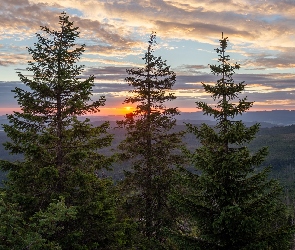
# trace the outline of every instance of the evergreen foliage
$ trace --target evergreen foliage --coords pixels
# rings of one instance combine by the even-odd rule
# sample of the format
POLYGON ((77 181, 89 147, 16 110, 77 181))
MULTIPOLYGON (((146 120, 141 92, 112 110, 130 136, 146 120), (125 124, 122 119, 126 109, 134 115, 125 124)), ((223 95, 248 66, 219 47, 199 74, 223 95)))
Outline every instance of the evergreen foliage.
POLYGON ((196 102, 198 108, 203 110, 204 114, 213 115, 218 124, 213 128, 203 123, 200 127, 189 124, 188 129, 203 144, 191 156, 192 161, 199 174, 188 173, 183 179, 188 187, 182 189, 181 195, 185 197, 178 196, 176 201, 180 206, 188 221, 187 225, 182 231, 183 239, 181 249, 222 249, 227 250, 240 249, 289 249, 292 230, 287 222, 286 209, 281 200, 281 189, 277 181, 268 179, 269 167, 258 172, 257 167, 261 165, 267 153, 267 148, 262 148, 252 155, 246 146, 255 136, 259 129, 259 123, 247 128, 242 121, 234 120, 237 115, 247 111, 254 103, 247 101, 247 97, 236 100, 246 86, 244 82, 236 84, 233 79, 234 72, 240 68, 239 64, 230 64, 230 58, 225 53, 229 39, 221 37, 220 46, 217 50, 219 65, 210 65, 211 72, 220 78, 214 85, 202 83, 205 91, 211 95, 216 104, 214 108, 205 102, 196 102))
POLYGON ((59 19, 60 30, 56 31, 42 26, 43 34, 37 34, 38 42, 28 50, 33 60, 29 62, 28 72, 33 72, 32 76, 27 76, 19 72, 20 79, 29 88, 29 92, 19 88, 13 91, 20 107, 22 112, 15 112, 8 116, 10 124, 2 126, 11 141, 5 143, 5 148, 13 154, 23 154, 25 160, 14 162, 2 161, 1 166, 3 170, 9 170, 8 179, 5 189, 5 201, 16 206, 26 224, 30 221, 43 211, 48 211, 53 201, 63 198, 66 207, 75 207, 75 217, 70 220, 59 221, 58 230, 51 228, 39 231, 43 238, 53 242, 58 242, 62 249, 109 249, 112 244, 120 238, 116 236, 115 221, 115 198, 113 193, 114 189, 111 180, 97 178, 97 170, 109 166, 111 160, 99 153, 99 149, 110 145, 113 137, 106 132, 109 127, 107 122, 97 127, 92 126, 87 118, 83 121, 78 120, 77 115, 99 112, 99 107, 105 104, 104 96, 95 102, 91 102, 91 92, 94 85, 93 75, 82 81, 81 76, 84 66, 77 64, 85 46, 79 46, 75 42, 79 36, 78 27, 74 27, 66 14, 62 13, 59 19))
POLYGON ((127 132, 126 139, 120 144, 119 148, 122 152, 121 156, 125 161, 127 158, 132 166, 132 172, 127 172, 122 187, 125 197, 125 208, 128 213, 137 223, 141 237, 141 245, 140 249, 161 249, 168 245, 165 229, 173 226, 175 214, 168 201, 168 197, 173 187, 173 168, 184 160, 180 150, 182 133, 177 133, 172 130, 176 123, 176 121, 173 117, 178 114, 177 108, 168 108, 163 104, 167 101, 170 101, 176 98, 171 91, 176 79, 175 74, 161 57, 157 57, 153 55, 153 48, 156 36, 154 32, 150 37, 148 48, 143 59, 146 67, 135 69, 126 70, 129 75, 125 80, 134 88, 130 91, 132 95, 126 99, 124 103, 128 103, 137 104, 135 111, 125 116, 125 120, 117 123, 119 126, 126 127, 127 132))
POLYGON ((17 204, 15 204, 5 201, 4 194, 0 198, 0 218, 1 222, 0 231, 0 248, 4 250, 19 249, 62 249, 60 245, 55 240, 51 241, 47 238, 43 238, 43 235, 47 236, 51 236, 63 230, 62 223, 74 219, 77 212, 74 207, 67 207, 64 202, 64 199, 53 201, 48 207, 47 211, 40 211, 33 216, 29 221, 25 221, 22 212, 19 211, 17 204))

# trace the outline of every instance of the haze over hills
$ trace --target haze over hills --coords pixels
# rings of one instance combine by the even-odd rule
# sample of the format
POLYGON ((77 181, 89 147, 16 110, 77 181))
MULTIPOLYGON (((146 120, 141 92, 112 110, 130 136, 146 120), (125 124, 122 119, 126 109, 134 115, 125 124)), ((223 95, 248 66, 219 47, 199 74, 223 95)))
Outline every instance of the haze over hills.
MULTIPOLYGON (((251 125, 253 123, 259 122, 261 125, 261 127, 285 126, 295 124, 295 110, 273 110, 271 111, 250 111, 241 115, 237 116, 235 120, 240 119, 247 124, 251 125)), ((202 123, 206 123, 213 124, 216 122, 212 116, 204 115, 202 111, 198 111, 196 112, 181 112, 181 114, 175 117, 178 121, 178 124, 183 124, 183 122, 187 122, 195 124, 202 123)), ((89 118, 93 121, 112 121, 123 120, 125 116, 115 115, 108 116, 90 116, 89 118)))
MULTIPOLYGON (((287 126, 290 125, 295 124, 295 110, 273 110, 271 111, 251 111, 247 112, 242 115, 237 116, 235 120, 239 120, 240 119, 248 125, 250 125, 257 122, 261 124, 261 127, 287 126)), ((202 111, 198 111, 196 112, 181 112, 181 114, 176 117, 179 125, 181 125, 184 123, 201 124, 199 123, 215 124, 215 120, 212 116, 204 115, 202 111)), ((115 121, 121 120, 125 119, 123 115, 114 115, 104 116, 96 115, 94 116, 84 116, 79 119, 83 119, 87 117, 93 122, 100 121, 110 121, 113 126, 115 121)), ((7 119, 5 114, 0 117, 0 124, 7 124, 7 119)))
MULTIPOLYGON (((269 153, 264 164, 273 166, 273 176, 281 180, 284 185, 295 190, 294 182, 295 176, 295 166, 294 149, 295 145, 294 141, 295 131, 295 110, 290 111, 286 110, 275 110, 271 111, 266 111, 248 112, 240 117, 246 125, 251 125, 258 121, 261 125, 261 129, 250 147, 255 151, 264 146, 269 147, 269 153), (290 179, 292 174, 294 178, 290 179)), ((178 124, 175 129, 178 131, 186 129, 184 123, 198 124, 205 123, 212 125, 215 123, 213 117, 203 115, 203 112, 182 112, 181 115, 177 116, 178 124)), ((8 140, 8 139, 3 129, 0 129, 0 159, 13 161, 22 159, 22 155, 10 155, 8 151, 5 151, 2 143, 8 140)), ((124 120, 124 116, 114 115, 108 116, 89 116, 93 125, 99 125, 104 121, 109 121, 112 128, 116 128, 116 120, 124 120)), ((114 140, 111 148, 115 150, 121 140, 122 141, 125 137, 125 132, 121 129, 111 129, 110 131, 114 136, 114 140)), ((117 180, 122 179, 124 175, 121 163, 114 165, 114 171, 107 173, 117 180)), ((197 146, 200 146, 193 135, 187 134, 185 138, 186 145, 192 150, 197 146)), ((0 124, 4 124, 8 122, 5 116, 0 116, 0 124)), ((113 153, 109 147, 101 152, 108 154, 113 153)), ((0 171, 0 184, 5 175, 4 173, 0 171)), ((80 119, 85 119, 85 117, 80 117, 80 119)))
MULTIPOLYGON (((295 110, 273 110, 271 111, 250 111, 236 117, 235 120, 241 119, 245 122, 261 122, 280 125, 288 125, 295 124, 295 110)), ((178 119, 183 120, 207 120, 214 121, 214 118, 206 115, 203 115, 203 112, 199 111, 200 112, 182 113, 178 118, 178 119)))

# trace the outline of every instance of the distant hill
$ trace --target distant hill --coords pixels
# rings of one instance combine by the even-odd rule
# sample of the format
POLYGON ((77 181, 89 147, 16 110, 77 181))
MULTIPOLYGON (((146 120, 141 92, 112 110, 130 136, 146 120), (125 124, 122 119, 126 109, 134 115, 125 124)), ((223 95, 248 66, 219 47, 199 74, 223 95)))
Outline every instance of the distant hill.
MULTIPOLYGON (((271 111, 250 111, 236 117, 235 120, 241 120, 247 124, 251 125, 257 122, 261 124, 261 127, 287 126, 290 125, 295 124, 295 110, 275 110, 271 111)), ((175 117, 178 121, 178 124, 183 124, 183 122, 188 123, 199 124, 204 123, 211 124, 215 124, 214 118, 203 114, 200 110, 196 112, 181 112, 181 114, 175 117)), ((123 115, 121 116, 111 115, 109 116, 94 116, 88 117, 93 121, 113 121, 125 119, 123 115)))
MULTIPOLYGON (((256 122, 260 122, 262 127, 286 126, 290 125, 295 124, 295 110, 274 110, 270 111, 250 111, 236 117, 235 120, 241 120, 250 125, 256 122)), ((216 124, 214 118, 210 116, 204 115, 202 111, 197 111, 195 112, 181 112, 181 114, 175 117, 178 121, 178 124, 183 124, 183 122, 197 124, 205 123, 212 124, 216 124)), ((97 115, 97 116, 83 116, 78 119, 84 119, 87 117, 93 122, 100 121, 109 121, 114 122, 118 120, 123 120, 125 116, 121 115, 117 115, 101 116, 97 115)), ((7 122, 6 116, 0 116, 0 124, 6 124, 7 122)))
MULTIPOLYGON (((286 186, 291 186, 295 189, 295 125, 282 126, 282 124, 291 122, 295 117, 295 111, 269 111, 267 112, 248 112, 248 117, 243 117, 244 122, 248 125, 252 125, 255 121, 261 123, 261 128, 254 141, 249 144, 251 150, 255 151, 264 146, 269 147, 269 153, 263 165, 273 165, 272 176, 276 177, 286 184, 286 186), (276 121, 280 116, 283 122, 271 123, 276 121)), ((115 150, 118 144, 124 139, 125 135, 124 129, 116 129, 116 120, 122 120, 124 116, 111 116, 111 120, 107 117, 94 116, 90 118, 94 126, 100 125, 105 120, 109 120, 112 128, 109 133, 114 134, 114 140, 111 148, 103 149, 102 154, 112 154, 115 150)), ((189 119, 179 119, 176 129, 177 131, 185 130, 184 122, 187 123, 199 124, 203 123, 214 124, 214 120, 205 120, 209 117, 201 115, 201 112, 195 112, 193 113, 182 113, 181 118, 191 118, 189 119), (204 118, 198 120, 199 117, 204 118)), ((124 163, 119 163, 114 165, 114 171, 102 173, 118 180, 124 177, 123 170, 129 169, 128 162, 124 163)), ((0 131, 0 158, 7 160, 20 160, 21 156, 10 155, 7 151, 4 150, 2 143, 8 140, 6 134, 2 131, 0 131)), ((187 134, 184 139, 184 141, 189 149, 193 151, 193 150, 201 145, 199 143, 192 134, 187 134)), ((3 123, 7 122, 6 117, 1 116, 0 119, 3 123)), ((0 181, 3 177, 3 173, 0 173, 0 181)), ((80 119, 85 119, 85 117, 81 117, 80 119)))
MULTIPOLYGON (((250 123, 249 124, 257 122, 261 123, 262 127, 270 127, 278 125, 285 126, 295 124, 295 110, 275 110, 271 111, 265 111, 247 112, 242 115, 238 115, 234 120, 241 120, 246 123, 250 123)), ((180 114, 177 118, 179 120, 206 120, 209 122, 214 122, 214 118, 206 115, 206 117, 201 111, 199 112, 184 112, 180 114)))

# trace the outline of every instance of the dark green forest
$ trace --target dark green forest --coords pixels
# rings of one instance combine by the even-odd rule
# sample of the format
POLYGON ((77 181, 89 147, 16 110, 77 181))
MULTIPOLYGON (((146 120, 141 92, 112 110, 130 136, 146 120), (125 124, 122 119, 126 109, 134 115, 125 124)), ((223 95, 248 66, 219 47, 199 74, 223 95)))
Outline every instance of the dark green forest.
POLYGON ((58 19, 59 29, 54 31, 45 26, 36 35, 38 41, 27 51, 31 57, 26 70, 31 74, 16 73, 29 91, 17 87, 13 91, 21 111, 9 114, 0 134, 0 161, 2 185, 0 191, 0 249, 143 249, 281 250, 294 249, 295 155, 295 125, 281 127, 261 128, 259 123, 245 124, 239 117, 254 106, 246 97, 239 97, 247 87, 245 82, 235 82, 235 75, 242 65, 232 62, 227 52, 229 39, 222 34, 217 50, 217 63, 208 66, 218 80, 213 84, 202 83, 205 92, 209 93, 215 102, 215 107, 198 100, 195 108, 214 118, 214 125, 187 121, 181 125, 176 119, 180 111, 167 105, 177 98, 173 92, 173 87, 177 80, 176 74, 165 59, 153 55, 156 48, 156 33, 151 33, 143 59, 143 67, 127 69, 125 81, 130 88, 130 96, 121 102, 135 105, 136 109, 117 122, 93 122, 89 118, 81 119, 83 115, 99 113, 99 108, 106 105, 105 95, 97 101, 91 100, 95 76, 83 76, 84 66, 78 63, 88 46, 75 43, 79 36, 79 29, 63 12, 58 19))
MULTIPOLYGON (((276 126, 269 128, 261 128, 257 134, 255 139, 248 145, 251 151, 255 152, 255 151, 264 146, 268 147, 269 152, 262 165, 265 166, 271 165, 271 176, 278 179, 284 187, 292 188, 293 186, 295 192, 295 176, 293 172, 295 168, 295 125, 291 125, 287 126, 276 126)), ((110 148, 104 149, 101 150, 104 155, 112 155, 119 144, 125 137, 126 130, 115 128, 116 126, 115 122, 110 122, 110 126, 109 133, 115 135, 110 148)), ((104 171, 105 175, 112 178, 116 181, 118 181, 124 178, 124 170, 128 169, 128 162, 123 163, 113 163, 112 170, 108 171, 109 170, 104 171)), ((9 139, 4 132, 0 132, 0 158, 6 160, 22 159, 22 155, 10 155, 8 151, 1 145, 9 139)), ((196 140, 192 134, 188 133, 184 136, 183 141, 188 149, 192 150, 200 146, 200 142, 196 140)), ((183 120, 183 125, 176 125, 174 129, 177 132, 187 130, 183 120)), ((99 125, 103 122, 94 121, 96 122, 90 122, 95 126, 99 125)), ((202 122, 192 121, 201 124, 202 122)))

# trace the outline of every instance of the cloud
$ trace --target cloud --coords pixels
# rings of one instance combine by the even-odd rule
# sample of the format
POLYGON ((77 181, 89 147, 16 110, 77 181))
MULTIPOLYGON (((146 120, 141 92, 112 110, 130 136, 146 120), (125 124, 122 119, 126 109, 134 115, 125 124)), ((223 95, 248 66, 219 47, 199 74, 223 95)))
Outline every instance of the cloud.
POLYGON ((55 28, 57 25, 56 18, 62 10, 69 8, 75 13, 74 9, 83 15, 73 13, 71 19, 80 27, 81 39, 90 44, 89 49, 95 53, 103 55, 124 55, 124 53, 138 53, 143 44, 139 37, 148 34, 153 30, 158 31, 159 36, 165 39, 176 39, 193 40, 215 44, 222 30, 228 36, 233 44, 242 44, 246 41, 252 43, 252 47, 268 49, 272 46, 282 47, 289 46, 294 46, 294 41, 291 37, 293 33, 294 18, 291 14, 295 10, 294 3, 287 1, 248 1, 244 0, 238 1, 227 1, 226 5, 223 1, 215 1, 204 0, 198 1, 188 0, 185 4, 179 0, 166 1, 162 0, 123 0, 119 1, 73 0, 69 1, 49 0, 15 0, 6 5, 3 1, 0 5, 2 10, 0 19, 2 32, 9 36, 31 36, 38 30, 40 25, 49 25, 55 28))
POLYGON ((275 54, 268 53, 264 53, 256 54, 258 53, 249 54, 247 59, 242 62, 243 66, 244 67, 256 69, 257 68, 262 69, 283 68, 281 69, 288 68, 294 68, 295 66, 295 53, 294 48, 283 48, 285 49, 280 48, 275 54))
POLYGON ((181 35, 181 39, 194 39, 200 41, 211 41, 221 34, 222 30, 233 39, 253 39, 253 43, 257 39, 265 39, 265 33, 270 33, 269 37, 275 33, 280 35, 283 31, 287 32, 291 30, 290 24, 284 22, 285 18, 290 18, 288 14, 291 11, 286 11, 286 7, 292 10, 295 5, 282 1, 276 3, 274 0, 270 5, 260 1, 258 3, 251 1, 227 1, 226 5, 223 1, 186 1, 186 5, 181 1, 145 0, 97 1, 92 0, 84 1, 46 1, 37 0, 29 2, 39 4, 43 3, 58 4, 62 7, 70 8, 74 7, 83 13, 84 17, 94 20, 104 20, 115 29, 119 29, 124 36, 132 35, 135 26, 139 34, 150 33, 151 30, 158 28, 159 35, 169 38, 181 35), (269 24, 269 20, 274 16, 278 14, 284 18, 280 24, 273 23, 269 24), (183 33, 178 33, 179 29, 183 29, 183 33))
POLYGON ((110 66, 106 66, 108 67, 93 68, 87 69, 87 74, 96 75, 94 76, 105 75, 113 75, 118 77, 119 76, 125 76, 126 78, 127 74, 126 71, 126 67, 120 67, 110 66))
MULTIPOLYGON (((245 92, 241 94, 241 97, 247 95, 250 101, 255 101, 255 107, 258 108, 267 105, 277 105, 278 108, 288 108, 294 105, 294 97, 295 91, 294 87, 295 83, 295 75, 289 74, 254 74, 237 74, 234 76, 235 82, 245 81, 247 85, 245 92)), ((121 105, 125 98, 129 95, 128 91, 132 89, 124 80, 127 75, 125 67, 113 67, 94 68, 87 69, 84 75, 95 75, 97 81, 93 89, 93 98, 94 100, 98 99, 100 95, 105 95, 107 99, 107 107, 111 108, 117 105, 121 105)), ((183 75, 177 76, 177 81, 173 89, 173 91, 177 97, 176 101, 169 103, 169 106, 176 106, 186 108, 191 108, 195 106, 195 102, 201 100, 213 104, 212 99, 208 93, 205 93, 201 82, 212 84, 216 81, 216 77, 208 74, 204 74, 202 75, 183 75)), ((20 82, 2 82, 0 84, 0 107, 17 107, 16 100, 13 98, 14 94, 10 91, 16 87, 18 87, 27 89, 27 87, 20 82)))
POLYGON ((55 20, 55 15, 59 12, 52 10, 47 10, 47 5, 42 3, 36 4, 31 5, 28 0, 11 0, 8 5, 7 2, 3 1, 0 2, 0 20, 1 24, 0 28, 0 32, 5 34, 6 38, 18 36, 19 38, 23 37, 30 36, 40 29, 40 25, 44 25, 44 24, 49 22, 55 20))
MULTIPOLYGON (((142 51, 140 47, 143 43, 135 42, 123 42, 121 46, 119 45, 111 45, 113 44, 105 45, 86 45, 86 53, 83 53, 84 57, 88 57, 89 55, 99 57, 99 56, 112 57, 123 57, 127 55, 137 55, 141 53, 142 53, 142 51)), ((98 44, 101 41, 97 41, 98 44)), ((93 43, 93 41, 90 42, 93 43)), ((86 42, 88 41, 83 41, 86 42)))
MULTIPOLYGON (((234 76, 236 82, 245 81, 247 85, 245 93, 260 105, 264 102, 268 105, 272 102, 282 106, 293 105, 295 86, 295 75, 290 73, 295 66, 295 38, 294 33, 295 15, 295 2, 286 0, 253 1, 249 0, 230 0, 225 2, 221 0, 119 0, 17 0, 0 1, 0 30, 1 34, 0 43, 0 66, 23 68, 30 58, 25 46, 32 47, 36 32, 40 32, 40 25, 45 25, 53 29, 58 29, 58 17, 62 11, 66 10, 74 24, 79 27, 80 35, 79 43, 86 43, 86 50, 79 61, 86 64, 83 79, 91 75, 96 76, 94 91, 95 97, 104 94, 110 99, 108 106, 120 103, 128 93, 129 88, 123 79, 127 76, 126 68, 139 67, 141 62, 140 58, 146 49, 146 37, 153 31, 157 31, 158 37, 162 40, 158 47, 160 52, 170 53, 179 49, 173 42, 178 41, 180 46, 182 42, 196 42, 196 46, 206 44, 217 45, 222 31, 230 40, 230 46, 228 52, 233 53, 243 67, 241 73, 234 76)), ((171 65, 177 75, 177 81, 174 87, 176 93, 179 97, 176 102, 186 107, 191 106, 199 98, 210 102, 210 96, 204 92, 201 82, 214 83, 217 78, 209 73, 208 66, 199 61, 195 64, 185 63, 179 67, 171 65)), ((0 96, 4 101, 0 101, 2 106, 8 105, 11 94, 7 89, 15 87, 15 82, 0 82, 0 96)), ((204 47, 200 48, 203 56, 208 50, 204 47)))
MULTIPOLYGON (((0 38, 24 40, 25 39, 30 39, 35 36, 35 33, 42 33, 40 30, 40 26, 46 26, 53 30, 58 28, 58 17, 63 10, 62 6, 58 3, 61 1, 42 1, 12 0, 8 4, 2 1, 0 3, 0 23, 1 21, 0 32, 4 35, 0 38)), ((125 36, 120 34, 120 30, 113 25, 96 20, 93 20, 73 15, 70 20, 79 27, 82 44, 84 42, 90 44, 88 47, 88 53, 94 52, 105 56, 131 54, 134 48, 142 46, 142 42, 137 41, 130 38, 129 34, 125 36)), ((14 64, 8 60, 6 62, 2 62, 2 65, 14 64)))
POLYGON ((23 45, 22 47, 13 45, 2 45, 0 48, 0 66, 4 66, 17 65, 21 63, 27 63, 27 61, 31 59, 28 53, 26 53, 26 49, 27 50, 23 45))

